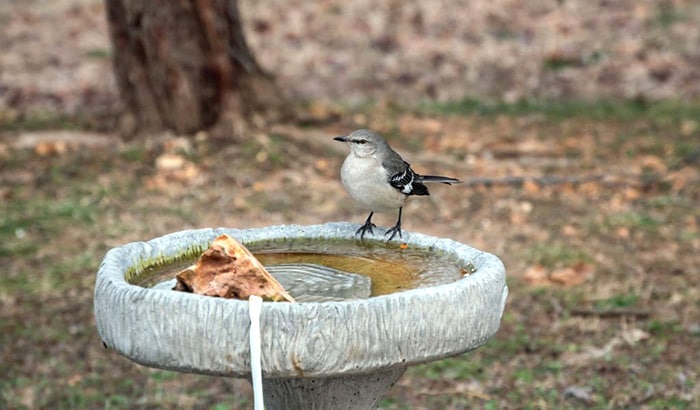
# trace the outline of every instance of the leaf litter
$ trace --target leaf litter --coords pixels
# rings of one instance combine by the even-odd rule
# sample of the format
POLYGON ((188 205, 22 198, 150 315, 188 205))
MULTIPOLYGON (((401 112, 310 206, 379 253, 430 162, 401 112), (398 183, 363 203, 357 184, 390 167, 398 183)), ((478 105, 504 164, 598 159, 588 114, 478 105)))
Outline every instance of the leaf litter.
MULTIPOLYGON (((336 177, 343 157, 329 138, 354 128, 368 127, 383 133, 418 171, 455 175, 469 182, 459 187, 435 187, 428 200, 407 202, 405 229, 448 237, 499 255, 507 265, 511 295, 499 334, 487 345, 467 355, 410 369, 389 393, 384 408, 537 407, 562 408, 592 406, 616 408, 688 406, 700 399, 700 371, 697 367, 700 287, 700 181, 697 118, 655 119, 650 113, 624 119, 548 118, 540 114, 468 116, 397 112, 391 101, 450 100, 466 96, 517 100, 522 97, 657 99, 699 95, 693 87, 698 49, 682 46, 697 43, 698 6, 694 2, 536 3, 471 2, 463 8, 326 2, 294 5, 269 1, 241 4, 253 47, 265 67, 285 67, 276 74, 290 95, 311 100, 317 125, 303 128, 283 124, 241 145, 225 145, 200 135, 185 147, 178 136, 163 135, 125 144, 113 135, 69 130, 11 131, 0 134, 1 261, 5 269, 0 288, 0 354, 7 369, 1 396, 11 407, 72 407, 80 399, 89 407, 117 406, 121 396, 128 407, 244 407, 251 396, 247 382, 193 375, 171 376, 133 364, 102 348, 91 328, 92 276, 101 256, 111 247, 190 228, 222 226, 241 228, 292 223, 309 224, 362 218, 362 213, 346 197, 336 177), (370 109, 347 110, 344 101, 377 99, 370 109), (444 49, 444 36, 462 39, 456 54, 444 49), (344 29, 318 40, 328 26, 344 29), (608 39, 601 43, 594 31, 608 39)), ((102 1, 60 1, 50 3, 10 1, 1 4, 0 121, 22 121, 42 115, 92 115, 96 129, 110 129, 108 116, 118 105, 111 69, 102 1)))

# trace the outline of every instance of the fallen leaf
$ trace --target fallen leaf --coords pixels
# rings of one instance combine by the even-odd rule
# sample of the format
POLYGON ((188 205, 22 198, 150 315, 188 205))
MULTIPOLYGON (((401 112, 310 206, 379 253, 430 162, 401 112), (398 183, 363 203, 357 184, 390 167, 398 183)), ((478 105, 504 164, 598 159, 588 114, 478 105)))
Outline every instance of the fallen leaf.
POLYGON ((630 231, 628 227, 622 226, 620 226, 615 229, 615 233, 618 237, 623 238, 629 238, 630 236, 630 231))
POLYGON ((592 276, 594 271, 592 265, 583 262, 579 262, 573 266, 556 269, 549 274, 550 281, 561 286, 573 286, 581 284, 592 276))
POLYGON ((325 172, 329 170, 330 168, 330 161, 324 158, 320 158, 315 161, 314 165, 317 170, 321 172, 325 172))
POLYGON ((643 170, 650 170, 659 173, 665 173, 668 169, 666 165, 661 158, 655 155, 646 155, 639 159, 639 162, 643 170))
POLYGON ((700 177, 700 175, 695 167, 686 166, 678 170, 671 172, 667 175, 667 179, 671 184, 671 188, 673 192, 678 192, 684 189, 690 185, 697 182, 700 177))
POLYGON ((246 300, 252 295, 256 295, 266 300, 295 302, 293 298, 288 294, 275 278, 270 275, 263 266, 252 254, 248 249, 231 237, 225 234, 216 238, 209 247, 200 257, 195 264, 176 274, 177 283, 173 289, 208 296, 246 300))
POLYGON ((567 237, 576 237, 580 235, 580 230, 576 227, 572 225, 567 224, 562 227, 561 230, 562 235, 566 236, 567 237))
POLYGON ((44 157, 51 155, 57 155, 64 154, 67 150, 67 146, 66 142, 62 141, 40 141, 35 145, 34 149, 35 153, 39 156, 44 157))
POLYGON ((698 122, 694 120, 689 119, 685 119, 681 121, 680 127, 680 131, 681 135, 685 136, 689 136, 693 133, 698 129, 698 122))
POLYGON ((165 171, 172 171, 180 169, 184 167, 187 161, 183 156, 175 154, 165 153, 156 158, 155 165, 158 170, 165 171))
POLYGON ((584 262, 580 262, 572 266, 563 267, 550 270, 539 264, 527 268, 523 274, 523 279, 528 283, 535 286, 562 286, 567 287, 579 285, 592 277, 594 273, 594 269, 592 265, 584 262))
POLYGON ((442 129, 442 124, 440 121, 433 118, 425 117, 417 117, 409 115, 403 115, 398 120, 398 126, 400 134, 434 134, 439 133, 442 129))
POLYGON ((528 283, 532 285, 545 285, 550 284, 547 272, 544 266, 538 264, 528 267, 523 274, 523 279, 528 283))
POLYGON ((601 187, 599 183, 595 182, 584 182, 579 187, 579 192, 584 195, 588 197, 592 197, 596 198, 600 196, 601 192, 601 187))
POLYGON ((314 101, 309 104, 308 109, 308 113, 313 119, 318 120, 327 120, 335 118, 339 118, 341 114, 341 110, 337 106, 329 104, 330 103, 319 101, 314 101))
POLYGON ((526 193, 531 194, 536 194, 540 192, 540 187, 538 184, 531 180, 525 180, 523 184, 523 188, 526 193))
POLYGON ((526 216, 523 214, 519 212, 514 212, 510 214, 510 218, 509 219, 511 224, 514 225, 518 226, 523 225, 526 221, 526 216))
POLYGON ((262 192, 264 191, 266 186, 264 182, 260 181, 255 181, 252 186, 252 190, 255 192, 262 192))
POLYGON ((632 187, 628 187, 623 190, 623 193, 624 199, 628 200, 636 200, 640 198, 641 197, 641 193, 639 189, 631 188, 632 187))

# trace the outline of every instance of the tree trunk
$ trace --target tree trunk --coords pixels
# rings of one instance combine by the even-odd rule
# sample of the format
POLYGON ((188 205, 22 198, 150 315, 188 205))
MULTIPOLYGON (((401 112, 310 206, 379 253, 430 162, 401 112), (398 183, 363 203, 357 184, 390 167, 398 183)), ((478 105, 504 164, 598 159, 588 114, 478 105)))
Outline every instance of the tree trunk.
POLYGON ((201 130, 213 129, 227 136, 239 136, 253 123, 257 124, 284 114, 283 100, 272 78, 261 69, 246 43, 236 0, 105 0, 113 49, 113 60, 117 83, 125 108, 121 131, 130 134, 168 129, 180 134, 191 134, 201 130))

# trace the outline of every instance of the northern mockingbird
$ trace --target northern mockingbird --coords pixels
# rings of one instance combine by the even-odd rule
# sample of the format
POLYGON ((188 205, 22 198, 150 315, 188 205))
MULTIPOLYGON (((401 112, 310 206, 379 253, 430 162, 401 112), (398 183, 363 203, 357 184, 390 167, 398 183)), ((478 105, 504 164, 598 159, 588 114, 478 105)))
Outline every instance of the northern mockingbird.
POLYGON ((449 184, 462 182, 457 179, 443 176, 419 175, 414 172, 406 161, 387 144, 381 136, 369 130, 359 129, 346 136, 337 136, 334 140, 345 142, 350 147, 350 151, 341 168, 341 180, 348 194, 370 213, 364 224, 356 232, 362 240, 366 232, 373 233, 373 228, 377 226, 370 221, 374 213, 398 209, 399 213, 397 222, 394 226, 386 231, 385 235, 390 235, 388 240, 393 239, 397 233, 401 238, 401 226, 402 206, 409 195, 429 195, 428 188, 422 183, 427 182, 437 182, 449 184))

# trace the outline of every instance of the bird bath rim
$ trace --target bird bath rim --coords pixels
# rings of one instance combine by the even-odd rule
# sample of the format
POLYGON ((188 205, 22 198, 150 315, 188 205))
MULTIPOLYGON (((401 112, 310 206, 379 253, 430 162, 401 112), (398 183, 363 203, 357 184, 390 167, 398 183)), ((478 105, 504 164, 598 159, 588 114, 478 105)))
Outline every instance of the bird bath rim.
MULTIPOLYGON (((505 268, 497 257, 451 240, 405 231, 403 241, 412 247, 434 248, 464 263, 472 262, 478 271, 452 283, 403 291, 362 300, 296 303, 272 302, 264 303, 261 317, 262 337, 263 376, 267 378, 328 377, 384 371, 454 355, 475 349, 494 335, 499 326, 508 291, 505 281, 505 268)), ((135 242, 110 250, 104 258, 97 275, 95 294, 95 313, 98 330, 106 344, 132 360, 148 366, 178 371, 246 378, 250 372, 248 337, 249 333, 248 301, 230 300, 141 287, 127 283, 125 275, 128 269, 148 261, 173 258, 194 246, 205 246, 216 237, 225 233, 246 244, 276 239, 312 239, 353 240, 357 224, 329 223, 321 225, 289 225, 247 229, 216 228, 181 231, 143 242, 135 242)))

